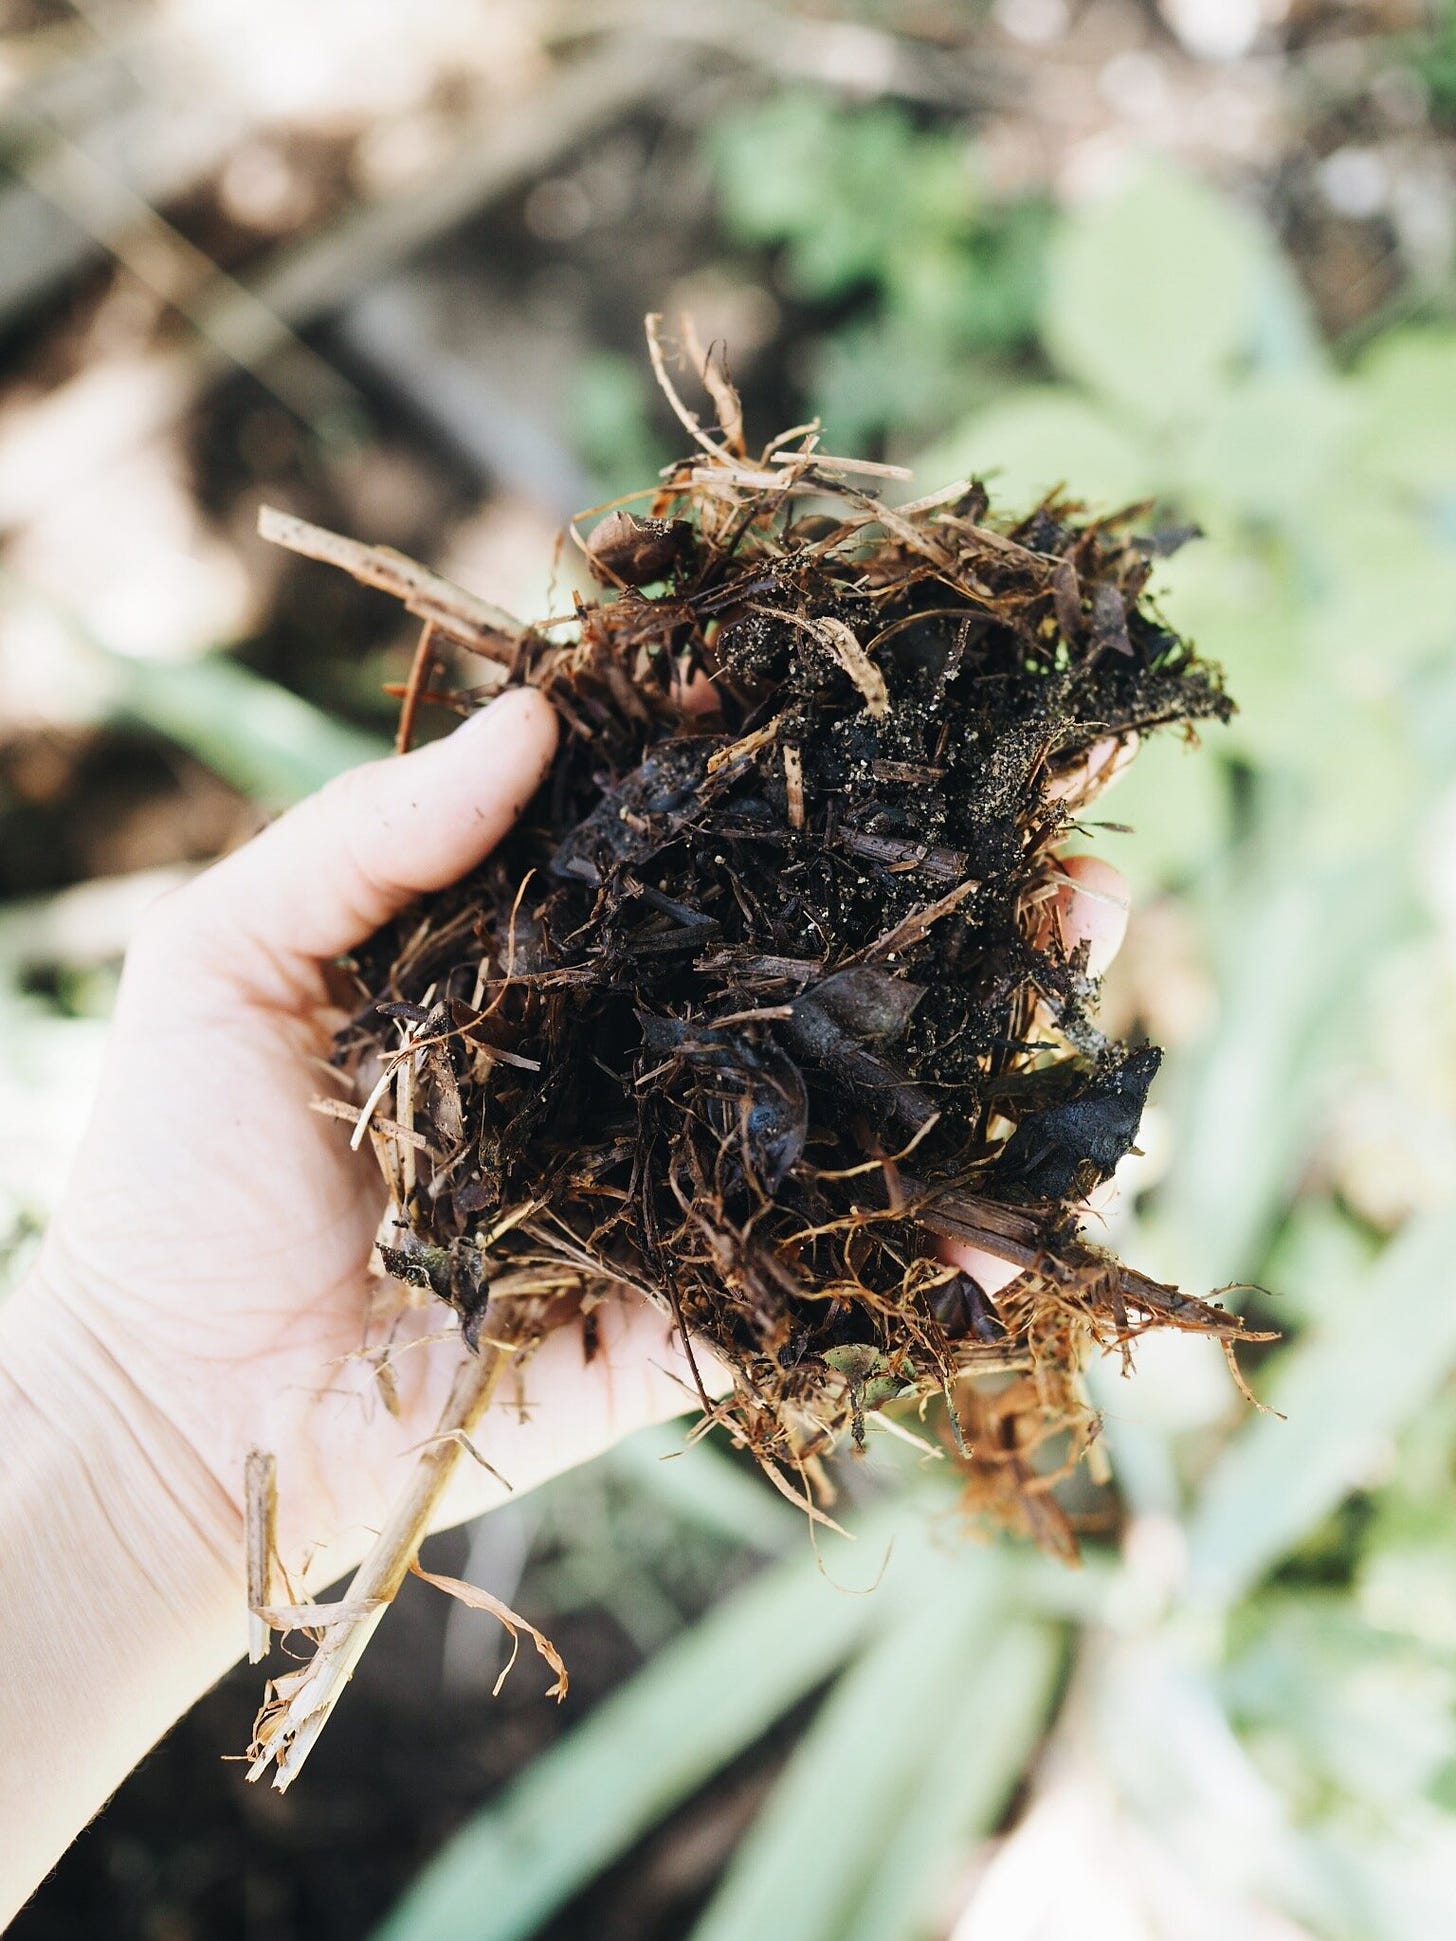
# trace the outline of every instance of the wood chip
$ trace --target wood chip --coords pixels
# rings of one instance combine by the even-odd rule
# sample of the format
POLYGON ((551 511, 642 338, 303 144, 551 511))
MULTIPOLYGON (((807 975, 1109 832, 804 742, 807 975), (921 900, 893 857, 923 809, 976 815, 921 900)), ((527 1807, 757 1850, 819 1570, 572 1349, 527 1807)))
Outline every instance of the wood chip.
MULTIPOLYGON (((432 1149, 430 1143, 423 1135, 393 1119, 382 1117, 376 1113, 366 1119, 364 1111, 344 1101, 321 1096, 310 1101, 309 1110, 353 1125, 357 1131, 363 1122, 365 1130, 385 1136, 419 1151, 430 1153, 432 1149)), ((360 1141, 350 1141, 357 1146, 362 1140, 362 1134, 360 1141)))
POLYGON ((735 742, 718 750, 707 760, 706 773, 711 776, 750 760, 775 740, 780 723, 776 716, 772 721, 735 742))
POLYGON ((865 699, 867 713, 874 717, 882 717, 888 714, 890 705, 888 691, 883 675, 866 652, 858 638, 846 623, 828 616, 818 618, 813 624, 814 631, 827 644, 865 699))
POLYGON ((782 754, 786 788, 788 817, 791 827, 797 831, 802 831, 805 826, 805 810, 802 759, 799 749, 791 744, 785 744, 782 754))

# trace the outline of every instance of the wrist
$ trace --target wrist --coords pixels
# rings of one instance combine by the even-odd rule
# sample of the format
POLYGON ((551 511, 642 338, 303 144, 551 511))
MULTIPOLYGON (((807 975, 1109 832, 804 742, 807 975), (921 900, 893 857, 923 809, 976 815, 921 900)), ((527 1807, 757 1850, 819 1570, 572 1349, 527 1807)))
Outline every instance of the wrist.
POLYGON ((0 1865, 0 1925, 145 1752, 242 1651, 245 1639, 241 1528, 236 1510, 231 1544, 226 1508, 178 1436, 134 1390, 43 1275, 35 1275, 0 1303, 0 1640, 7 1666, 0 1694, 0 1808, 10 1858, 0 1865))
POLYGON ((131 1377, 82 1314, 44 1254, 33 1271, 0 1307, 0 1382, 29 1430, 23 1446, 14 1434, 4 1444, 7 1478, 14 1484, 14 1464, 46 1480, 68 1505, 102 1504, 109 1532, 136 1561, 137 1573, 149 1585, 148 1604, 179 1612, 207 1604, 223 1586, 242 1593, 243 1530, 240 1508, 202 1461, 190 1441, 131 1377))

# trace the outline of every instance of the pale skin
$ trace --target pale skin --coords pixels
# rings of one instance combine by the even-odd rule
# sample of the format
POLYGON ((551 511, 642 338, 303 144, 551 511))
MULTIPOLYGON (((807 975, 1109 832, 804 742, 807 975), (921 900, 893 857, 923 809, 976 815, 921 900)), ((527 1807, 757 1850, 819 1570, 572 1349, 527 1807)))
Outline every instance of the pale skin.
MULTIPOLYGON (((242 1478, 249 1447, 276 1454, 280 1496, 278 1549, 295 1595, 314 1595, 358 1564, 435 1421, 461 1353, 443 1308, 415 1309, 386 1326, 370 1256, 385 1197, 376 1161, 309 1102, 331 1089, 321 1065, 332 1025, 324 968, 422 893, 454 881, 489 853, 531 794, 551 759, 557 725, 538 695, 516 690, 430 748, 346 775, 147 914, 127 956, 105 1071, 65 1195, 31 1276, 0 1307, 0 1925, 9 1919, 130 1768, 245 1649, 242 1478), (372 1358, 388 1334, 398 1409, 386 1408, 372 1358)), ((475 1440, 503 1483, 472 1461, 460 1463, 439 1523, 454 1524, 595 1455, 632 1430, 692 1407, 696 1392, 679 1345, 656 1309, 628 1296, 602 1311, 601 1348, 589 1364, 574 1330, 551 1336, 482 1425, 475 1440)), ((1071 858, 1047 910, 1068 945, 1087 939, 1095 970, 1115 951, 1125 920, 1125 892, 1104 863, 1071 858)), ((1013 1272, 966 1249, 950 1253, 995 1292, 1013 1272)))

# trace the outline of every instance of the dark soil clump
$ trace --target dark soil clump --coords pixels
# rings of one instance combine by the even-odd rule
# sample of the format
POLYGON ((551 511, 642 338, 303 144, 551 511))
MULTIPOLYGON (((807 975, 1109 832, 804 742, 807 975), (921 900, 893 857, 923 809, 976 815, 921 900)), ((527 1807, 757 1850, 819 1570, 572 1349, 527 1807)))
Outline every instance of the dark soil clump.
MULTIPOLYGON (((708 433, 678 404, 696 448, 647 496, 646 519, 611 511, 583 544, 602 593, 563 621, 519 628, 391 555, 341 559, 485 659, 491 680, 455 705, 473 707, 508 680, 539 686, 564 728, 552 773, 513 834, 482 870, 379 935, 355 963, 361 1007, 337 1048, 373 1112, 395 1204, 388 1271, 453 1306, 469 1342, 527 1346, 555 1325, 582 1324, 617 1284, 641 1289, 733 1372, 731 1396, 705 1404, 799 1501, 814 1501, 821 1454, 893 1396, 945 1396, 945 1437, 970 1478, 971 1498, 1066 1551, 1073 1538, 1046 1485, 1092 1438, 1078 1374, 1086 1354, 1161 1323, 1237 1337, 1237 1319, 1126 1268, 1080 1233, 1078 1204, 1131 1147, 1160 1053, 1109 1041, 1098 1031, 1084 948, 1067 953, 1050 912, 1057 846, 1119 752, 1150 731, 1229 715, 1219 677, 1164 622, 1145 594, 1154 557, 1180 536, 1150 531, 1147 507, 1099 519, 1061 498, 1006 520, 977 482, 895 511, 867 489, 876 470, 822 458, 802 431, 748 461, 731 386, 707 371, 722 427, 708 433), (1021 1270, 995 1298, 936 1253, 941 1236, 969 1241, 1021 1270)), ((341 543, 294 532, 290 543, 337 559, 341 543)), ((408 709, 431 674, 427 639, 408 709)))

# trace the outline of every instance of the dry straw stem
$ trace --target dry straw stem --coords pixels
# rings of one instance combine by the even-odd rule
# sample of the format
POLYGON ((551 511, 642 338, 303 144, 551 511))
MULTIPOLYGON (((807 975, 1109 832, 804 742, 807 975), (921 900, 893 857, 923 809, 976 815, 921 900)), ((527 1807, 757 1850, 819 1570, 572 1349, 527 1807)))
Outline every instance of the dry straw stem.
POLYGON ((276 1460, 271 1453, 250 1449, 245 1460, 245 1556, 248 1609, 248 1662, 259 1663, 266 1657, 270 1645, 269 1624, 261 1612, 272 1603, 271 1580, 275 1543, 277 1502, 276 1481, 276 1460))
POLYGON ((341 1604, 249 1613, 256 1620, 282 1620, 276 1628, 322 1630, 312 1661, 274 1681, 256 1725, 248 1778, 255 1782, 274 1766, 274 1787, 281 1793, 296 1779, 387 1608, 417 1560, 418 1551, 471 1434, 485 1412, 511 1356, 505 1348, 492 1348, 463 1358, 432 1439, 418 1459, 408 1487, 350 1583, 341 1604))
POLYGON ((258 530, 261 537, 299 555, 341 568, 362 583, 394 596, 412 614, 465 647, 495 661, 511 662, 524 629, 511 615, 389 547, 368 545, 332 532, 270 505, 259 509, 258 530))

